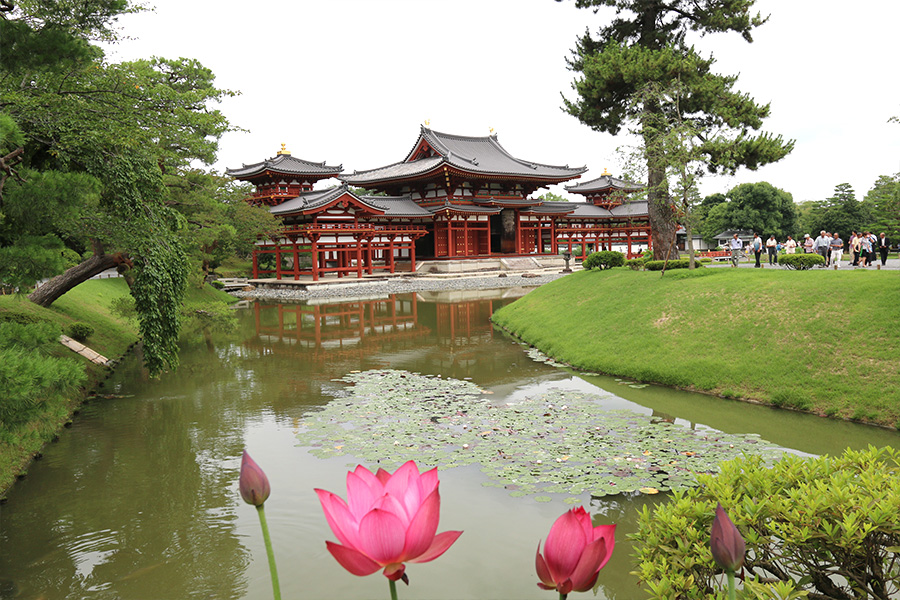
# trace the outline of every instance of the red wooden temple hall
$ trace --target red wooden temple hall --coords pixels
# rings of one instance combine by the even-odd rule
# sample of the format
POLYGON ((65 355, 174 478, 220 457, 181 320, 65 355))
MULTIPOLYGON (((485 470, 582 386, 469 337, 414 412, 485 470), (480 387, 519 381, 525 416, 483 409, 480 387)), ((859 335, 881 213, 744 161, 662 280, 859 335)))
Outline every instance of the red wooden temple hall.
POLYGON ((283 148, 274 159, 225 171, 229 176, 254 183, 256 190, 248 201, 269 206, 272 213, 283 218, 285 227, 279 239, 260 242, 254 255, 254 278, 273 274, 276 278, 312 276, 314 280, 327 273, 360 276, 378 271, 415 270, 415 259, 459 260, 490 257, 555 255, 564 249, 582 256, 599 249, 619 249, 630 256, 651 245, 646 202, 628 200, 628 194, 643 187, 605 174, 597 179, 565 189, 586 196, 585 202, 547 202, 529 196, 540 188, 578 178, 587 170, 583 167, 554 166, 516 158, 500 145, 496 135, 472 137, 440 133, 423 126, 411 150, 403 160, 384 167, 341 175, 341 167, 295 159, 283 148), (338 176, 344 185, 321 191, 311 189, 317 180, 338 176), (373 194, 358 194, 348 186, 368 190, 373 194))

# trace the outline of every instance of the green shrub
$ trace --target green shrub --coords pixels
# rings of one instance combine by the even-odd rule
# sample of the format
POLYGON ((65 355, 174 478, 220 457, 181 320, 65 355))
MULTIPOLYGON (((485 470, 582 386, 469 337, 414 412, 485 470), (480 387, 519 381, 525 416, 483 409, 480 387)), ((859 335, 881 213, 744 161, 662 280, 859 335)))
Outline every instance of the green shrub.
POLYGON ((630 536, 636 543, 637 575, 650 591, 650 598, 679 598, 684 600, 721 598, 721 581, 709 549, 709 532, 717 501, 721 503, 747 542, 745 597, 768 598, 798 597, 805 592, 816 598, 893 598, 900 583, 900 570, 895 559, 900 541, 900 452, 890 448, 869 448, 863 451, 848 450, 841 456, 806 459, 788 455, 771 467, 753 455, 721 464, 719 475, 697 475, 699 487, 675 493, 670 501, 652 510, 646 505, 639 514, 638 532, 630 536), (760 592, 759 581, 781 587, 781 591, 760 592))
POLYGON ((7 322, 0 324, 0 430, 7 429, 27 421, 33 416, 40 402, 54 398, 61 394, 69 394, 78 388, 86 377, 83 369, 76 361, 49 356, 50 349, 57 343, 59 328, 51 323, 23 324, 7 322))
POLYGON ((11 310, 0 309, 0 324, 10 322, 22 324, 32 324, 44 322, 47 322, 46 319, 30 313, 22 313, 11 310))
POLYGON ((615 251, 601 251, 592 253, 582 261, 582 268, 589 270, 593 268, 606 269, 625 265, 625 257, 623 253, 615 251))
POLYGON ((21 349, 38 351, 46 354, 57 344, 60 332, 59 326, 49 322, 19 323, 14 321, 4 322, 0 321, 0 348, 7 348, 16 347, 21 349))
POLYGON ((632 259, 628 260, 624 263, 631 269, 637 271, 643 269, 645 263, 648 259, 645 257, 639 257, 632 259))
POLYGON ((66 327, 66 334, 73 339, 83 343, 94 333, 94 328, 90 324, 82 322, 75 322, 66 327))
MULTIPOLYGON (((685 258, 686 259, 669 260, 667 264, 665 260, 654 260, 644 262, 644 269, 651 271, 662 271, 665 265, 665 270, 684 269, 689 268, 689 259, 685 258)), ((699 263, 695 262, 695 267, 701 266, 699 263)))
POLYGON ((712 263, 713 259, 710 257, 704 257, 699 259, 699 262, 706 264, 712 263))
POLYGON ((802 270, 807 270, 819 265, 823 265, 825 261, 821 255, 815 254, 794 254, 779 256, 779 264, 789 269, 802 270))
POLYGON ((210 282, 210 285, 215 288, 220 290, 225 288, 224 284, 220 281, 216 280, 210 282))

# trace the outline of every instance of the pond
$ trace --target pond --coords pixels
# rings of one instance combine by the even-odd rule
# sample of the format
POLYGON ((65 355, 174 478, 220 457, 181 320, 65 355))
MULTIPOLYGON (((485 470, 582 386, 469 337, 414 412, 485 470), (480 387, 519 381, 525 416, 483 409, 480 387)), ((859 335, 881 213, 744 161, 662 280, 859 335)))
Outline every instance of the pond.
MULTIPOLYGON (((181 369, 156 381, 148 378, 135 357, 125 362, 76 419, 9 494, 9 502, 0 508, 0 599, 269 598, 271 590, 256 511, 239 500, 237 484, 241 453, 246 447, 270 478, 272 494, 266 506, 285 598, 387 598, 387 581, 379 574, 361 578, 346 573, 326 551, 325 540, 334 540, 312 489, 323 488, 345 496, 345 475, 358 461, 377 469, 376 455, 391 466, 403 458, 401 442, 386 447, 362 442, 351 422, 355 387, 340 378, 371 382, 371 374, 386 374, 384 394, 374 393, 372 412, 395 401, 398 379, 476 388, 482 406, 524 409, 531 398, 570 412, 582 404, 613 415, 626 410, 636 418, 720 440, 726 434, 757 434, 760 446, 767 441, 804 454, 839 453, 846 447, 897 444, 894 432, 576 372, 544 362, 488 323, 492 311, 511 300, 507 292, 425 293, 324 304, 252 304, 238 311, 238 328, 226 333, 186 332, 181 369), (340 424, 342 444, 313 426, 325 415, 340 424)), ((445 555, 432 563, 408 565, 410 587, 400 586, 400 599, 515 598, 556 598, 536 587, 534 552, 556 518, 578 501, 594 515, 595 523, 617 523, 615 554, 600 576, 599 597, 623 600, 642 596, 633 577, 626 534, 635 530, 635 510, 666 495, 535 490, 527 479, 516 485, 474 462, 461 460, 456 467, 440 469, 442 509, 440 530, 465 531, 445 555)), ((487 453, 499 453, 490 463, 505 465, 502 447, 490 447, 491 428, 476 433, 470 448, 483 463, 487 453)), ((453 436, 468 430, 455 419, 465 409, 431 418, 453 436)), ((413 436, 402 415, 378 414, 413 436)), ((563 473, 569 453, 548 471, 563 473)), ((426 444, 411 426, 424 456, 426 444)), ((448 449, 431 441, 430 452, 448 449)), ((503 426, 515 437, 516 424, 503 426)), ((409 410, 423 403, 412 397, 409 410)))

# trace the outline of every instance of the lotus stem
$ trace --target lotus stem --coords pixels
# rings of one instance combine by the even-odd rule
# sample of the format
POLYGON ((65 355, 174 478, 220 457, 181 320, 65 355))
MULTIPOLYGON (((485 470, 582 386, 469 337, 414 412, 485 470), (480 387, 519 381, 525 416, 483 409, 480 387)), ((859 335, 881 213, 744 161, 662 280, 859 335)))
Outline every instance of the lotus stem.
POLYGON ((269 566, 272 583, 274 600, 281 600, 280 588, 273 549, 264 511, 264 505, 260 504, 257 508, 263 535, 269 566))
POLYGON ((736 596, 735 583, 735 575, 734 570, 727 570, 728 592, 728 596, 729 600, 735 600, 736 596))
POLYGON ((396 581, 392 580, 388 580, 389 582, 389 586, 391 598, 391 600, 398 600, 398 597, 396 585, 396 581))

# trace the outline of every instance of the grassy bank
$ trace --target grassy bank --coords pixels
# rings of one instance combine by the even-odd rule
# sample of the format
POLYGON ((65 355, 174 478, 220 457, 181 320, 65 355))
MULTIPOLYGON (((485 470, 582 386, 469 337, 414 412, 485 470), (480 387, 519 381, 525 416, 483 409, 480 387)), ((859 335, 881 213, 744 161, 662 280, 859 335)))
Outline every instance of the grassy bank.
POLYGON ((897 272, 752 270, 744 269, 706 269, 670 272, 661 278, 660 273, 618 270, 580 272, 544 286, 494 313, 493 322, 548 354, 577 368, 813 412, 821 415, 860 420, 900 428, 900 277, 897 272))
MULTIPOLYGON (((22 320, 53 323, 63 330, 73 322, 86 322, 94 328, 94 332, 87 341, 87 345, 107 358, 116 359, 122 356, 139 337, 136 324, 114 313, 111 308, 115 300, 128 295, 129 291, 124 279, 114 278, 88 281, 67 293, 48 309, 37 306, 22 296, 0 296, 0 316, 12 320, 22 320)), ((18 475, 22 474, 30 461, 48 441, 52 440, 72 417, 72 413, 109 373, 109 369, 94 364, 59 344, 50 352, 52 357, 77 362, 84 370, 87 378, 78 393, 41 401, 35 416, 26 422, 6 427, 0 427, 0 496, 9 487, 18 475)), ((229 296, 208 286, 202 289, 189 288, 185 302, 234 300, 229 296)))

